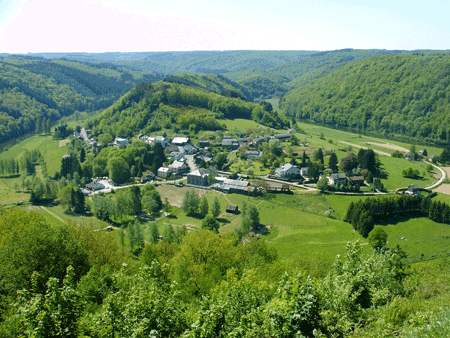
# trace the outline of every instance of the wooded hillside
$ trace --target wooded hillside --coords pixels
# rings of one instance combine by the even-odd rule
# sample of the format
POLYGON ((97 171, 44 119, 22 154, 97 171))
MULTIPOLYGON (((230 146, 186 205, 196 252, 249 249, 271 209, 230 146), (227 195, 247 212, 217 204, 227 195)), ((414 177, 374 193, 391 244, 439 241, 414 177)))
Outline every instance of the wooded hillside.
MULTIPOLYGON (((86 125, 91 128, 94 136, 101 134, 110 134, 116 137, 130 137, 139 133, 150 133, 163 129, 172 129, 176 132, 180 130, 188 130, 195 132, 202 130, 219 130, 223 128, 219 120, 225 118, 232 119, 237 118, 252 119, 262 124, 275 128, 281 128, 288 125, 286 118, 280 118, 276 112, 272 111, 265 105, 261 105, 245 101, 237 91, 228 90, 221 94, 204 91, 199 86, 165 82, 161 81, 156 83, 145 82, 138 85, 102 113, 87 121, 86 125)), ((189 81, 201 83, 204 78, 200 76, 191 76, 189 81)))
POLYGON ((349 64, 313 82, 297 88, 287 93, 282 101, 287 115, 314 121, 337 127, 351 128, 356 131, 365 131, 384 134, 386 136, 393 136, 439 144, 450 144, 450 86, 450 57, 446 55, 428 55, 414 54, 412 55, 394 55, 378 56, 349 64))
POLYGON ((108 107, 118 98, 139 82, 145 80, 157 80, 155 76, 141 72, 134 72, 109 64, 100 64, 90 65, 62 60, 46 60, 41 58, 19 57, 0 59, 0 143, 12 138, 35 131, 37 121, 43 119, 50 120, 54 122, 63 116, 71 115, 76 111, 92 111, 108 107))

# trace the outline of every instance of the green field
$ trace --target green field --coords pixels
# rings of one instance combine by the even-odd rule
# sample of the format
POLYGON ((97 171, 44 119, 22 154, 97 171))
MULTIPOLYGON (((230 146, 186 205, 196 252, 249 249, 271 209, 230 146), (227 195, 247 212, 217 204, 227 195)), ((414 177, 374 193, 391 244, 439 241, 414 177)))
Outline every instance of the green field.
POLYGON ((43 156, 45 161, 47 165, 47 171, 50 176, 54 175, 56 171, 60 170, 61 160, 62 156, 66 153, 65 147, 59 147, 59 140, 54 140, 52 136, 46 135, 37 135, 26 139, 5 151, 0 154, 0 159, 3 159, 12 157, 17 158, 26 150, 30 151, 36 149, 40 151, 43 156))

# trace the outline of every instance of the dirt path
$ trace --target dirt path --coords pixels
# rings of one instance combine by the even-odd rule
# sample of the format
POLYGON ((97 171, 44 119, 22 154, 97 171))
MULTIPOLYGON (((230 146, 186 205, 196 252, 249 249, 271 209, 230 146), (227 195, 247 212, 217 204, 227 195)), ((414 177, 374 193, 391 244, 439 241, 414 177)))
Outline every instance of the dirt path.
MULTIPOLYGON (((339 141, 337 142, 352 146, 358 148, 365 149, 369 149, 368 147, 360 146, 362 145, 354 144, 349 142, 343 141, 339 141)), ((375 152, 381 155, 387 156, 391 157, 392 155, 389 153, 383 151, 372 149, 375 152)))
POLYGON ((66 221, 51 211, 46 208, 47 207, 41 206, 40 207, 40 208, 54 217, 63 223, 66 223, 66 221))
POLYGON ((409 153, 410 151, 407 149, 400 146, 389 143, 380 143, 370 142, 366 142, 366 144, 373 145, 389 149, 393 150, 397 150, 405 153, 409 153))

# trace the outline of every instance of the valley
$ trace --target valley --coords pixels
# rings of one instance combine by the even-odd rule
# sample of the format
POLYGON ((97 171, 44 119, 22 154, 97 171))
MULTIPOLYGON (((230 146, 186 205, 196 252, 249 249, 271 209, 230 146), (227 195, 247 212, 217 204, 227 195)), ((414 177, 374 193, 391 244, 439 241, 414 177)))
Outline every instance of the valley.
MULTIPOLYGON (((450 151, 448 147, 448 51, 399 51, 346 49, 326 52, 304 51, 249 51, 176 53, 94 54, 3 55, 0 61, 0 336, 23 333, 22 322, 30 327, 51 313, 56 318, 73 319, 74 337, 116 336, 120 328, 126 337, 141 324, 158 328, 158 337, 280 336, 335 337, 420 336, 438 318, 445 322, 450 304, 448 284, 450 223, 450 151), (57 317, 58 306, 66 307, 57 317)), ((57 319, 48 319, 49 327, 57 326, 57 319)))

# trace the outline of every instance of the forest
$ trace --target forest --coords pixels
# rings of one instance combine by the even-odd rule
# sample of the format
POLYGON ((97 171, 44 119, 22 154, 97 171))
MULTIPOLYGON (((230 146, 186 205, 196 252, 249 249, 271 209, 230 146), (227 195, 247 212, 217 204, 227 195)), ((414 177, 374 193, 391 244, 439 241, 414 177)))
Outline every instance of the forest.
POLYGON ((76 113, 80 116, 80 112, 91 112, 105 108, 111 105, 114 101, 134 87, 139 82, 145 80, 156 80, 160 77, 142 72, 135 72, 110 65, 99 65, 91 66, 84 64, 62 60, 47 60, 40 58, 27 58, 18 56, 0 59, 0 143, 27 134, 39 132, 35 124, 43 119, 50 120, 53 125, 62 117, 76 113))
MULTIPOLYGON (((130 137, 139 133, 148 134, 165 128, 172 129, 176 132, 183 130, 197 132, 201 130, 219 130, 223 128, 219 121, 224 118, 231 119, 239 118, 250 119, 267 126, 274 128, 281 128, 288 125, 288 120, 267 108, 271 105, 261 105, 246 101, 239 97, 239 92, 227 90, 221 94, 205 91, 195 86, 163 81, 156 83, 142 83, 121 98, 110 107, 94 117, 86 121, 87 127, 92 129, 92 135, 109 134, 115 137, 130 137)), ((204 76, 191 76, 189 81, 192 82, 195 78, 201 81, 204 76)))
POLYGON ((349 64, 315 81, 290 91, 284 96, 282 104, 287 115, 357 132, 369 132, 402 139, 441 145, 450 144, 450 104, 450 90, 449 81, 450 57, 446 55, 423 55, 418 53, 410 55, 393 55, 379 56, 349 64))

